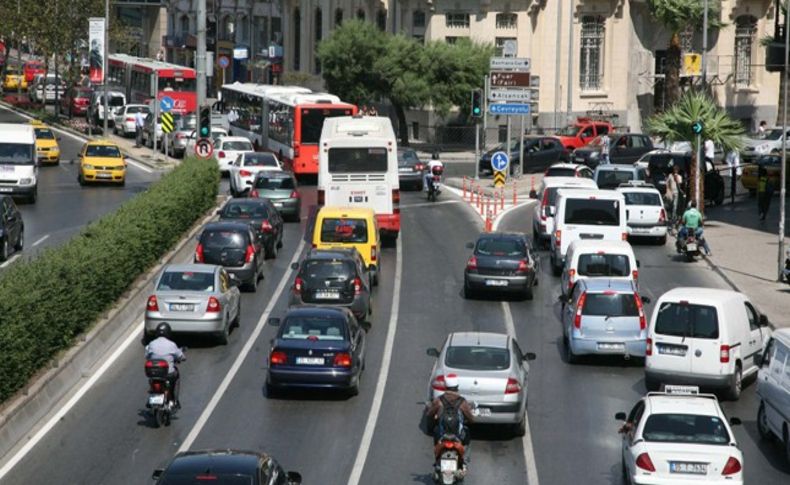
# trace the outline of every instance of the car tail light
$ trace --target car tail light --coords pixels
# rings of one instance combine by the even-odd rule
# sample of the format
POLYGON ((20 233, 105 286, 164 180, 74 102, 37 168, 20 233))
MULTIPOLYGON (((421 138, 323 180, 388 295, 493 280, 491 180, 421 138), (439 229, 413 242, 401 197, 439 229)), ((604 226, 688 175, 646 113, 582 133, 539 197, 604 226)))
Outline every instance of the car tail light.
POLYGON ((289 197, 292 198, 296 198, 296 199, 300 198, 300 194, 297 190, 293 190, 290 195, 289 197))
POLYGON ((574 269, 569 269, 568 272, 568 289, 570 290, 573 286, 576 270, 574 269))
POLYGON ((294 286, 293 288, 295 293, 301 293, 302 290, 304 286, 304 282, 302 278, 298 276, 297 276, 294 281, 294 286))
POLYGON ((151 295, 148 299, 147 304, 147 311, 155 312, 159 312, 158 301, 155 295, 151 295))
POLYGON ((335 355, 333 361, 333 366, 338 367, 351 367, 352 363, 351 354, 344 352, 340 352, 335 355))
POLYGON ((476 256, 473 255, 468 259, 466 267, 467 270, 477 270, 478 266, 476 256))
POLYGON ((520 259, 518 266, 516 270, 516 273, 525 273, 528 271, 529 267, 528 261, 526 259, 522 259, 521 261, 520 259))
POLYGON ((660 209, 659 219, 658 223, 662 224, 666 222, 666 214, 664 208, 660 209))
POLYGON ((540 217, 542 221, 546 221, 548 216, 547 212, 549 201, 549 191, 545 189, 541 202, 541 208, 540 217))
POLYGON ((632 270, 632 277, 635 281, 638 280, 639 273, 638 270, 634 269, 636 270, 632 270))
POLYGON ((581 295, 578 301, 577 307, 574 319, 574 327, 577 329, 581 329, 581 320, 583 308, 586 300, 586 292, 581 294, 581 295))
POLYGON ((623 232, 622 234, 621 232, 621 240, 626 241, 627 241, 627 232, 623 232))
POLYGON ((277 350, 271 351, 269 362, 270 360, 270 365, 283 365, 287 363, 287 356, 285 352, 277 350))
POLYGON ((199 243, 196 248, 195 253, 195 261, 198 262, 204 262, 204 251, 202 243, 199 243))
POLYGON ((242 177, 247 177, 252 176, 252 172, 243 169, 239 171, 239 175, 242 177))
POLYGON ((521 388, 520 384, 517 380, 513 378, 509 378, 507 382, 505 390, 505 394, 515 394, 520 392, 521 388))
POLYGON ((413 169, 416 173, 425 169, 425 165, 421 163, 418 163, 414 165, 413 169))
POLYGON ((210 296, 208 302, 207 309, 207 313, 217 313, 221 311, 221 305, 219 301, 218 301, 216 297, 210 296))
POLYGON ((652 462, 652 461, 647 453, 641 453, 636 459, 635 463, 637 467, 646 471, 652 472, 656 471, 655 467, 652 462))
POLYGON ((261 231, 265 233, 269 233, 273 231, 273 227, 268 220, 263 220, 260 227, 261 231))
POLYGON ((371 248, 371 261, 373 261, 373 262, 377 261, 377 249, 375 246, 371 248))
POLYGON ((646 356, 652 356, 653 344, 652 338, 647 337, 646 342, 646 356))
POLYGON ((561 248, 561 230, 556 230, 555 233, 555 246, 559 248, 560 246, 561 248))
POLYGON ((317 205, 321 206, 325 204, 325 191, 322 189, 318 189, 317 194, 317 205))
POLYGON ((432 389, 436 390, 437 391, 446 391, 446 386, 445 379, 443 375, 440 375, 435 378, 434 379, 431 384, 432 389))
POLYGON ((721 345, 720 348, 720 363, 728 363, 730 360, 730 346, 728 345, 721 345))
POLYGON ((741 471, 742 469, 741 463, 734 457, 729 457, 722 471, 722 475, 729 475, 737 473, 741 471))
POLYGON ((245 254, 245 263, 249 263, 253 262, 255 254, 255 250, 254 246, 251 244, 247 246, 245 254))
POLYGON ((205 474, 195 475, 195 480, 200 481, 217 481, 218 479, 219 478, 215 475, 205 474))
POLYGON ((225 158, 225 152, 223 151, 219 151, 218 155, 220 159, 221 158, 225 158))
POLYGON ((134 122, 135 120, 135 119, 131 117, 128 117, 124 120, 127 122, 134 122))
POLYGON ((643 303, 639 295, 635 291, 634 295, 635 303, 637 307, 639 315, 640 330, 645 330, 647 325, 646 318, 644 311, 643 303))
POLYGON ((249 196, 253 198, 258 198, 259 196, 259 192, 256 190, 258 189, 253 189, 249 194, 249 196))
POLYGON ((186 135, 183 133, 179 132, 175 134, 175 138, 178 139, 182 139, 186 138, 186 135))
POLYGON ((399 204, 400 202, 400 193, 399 189, 392 189, 392 200, 393 204, 399 204))
POLYGON ((357 296, 361 294, 362 287, 362 283, 361 279, 358 277, 353 279, 354 292, 357 296))

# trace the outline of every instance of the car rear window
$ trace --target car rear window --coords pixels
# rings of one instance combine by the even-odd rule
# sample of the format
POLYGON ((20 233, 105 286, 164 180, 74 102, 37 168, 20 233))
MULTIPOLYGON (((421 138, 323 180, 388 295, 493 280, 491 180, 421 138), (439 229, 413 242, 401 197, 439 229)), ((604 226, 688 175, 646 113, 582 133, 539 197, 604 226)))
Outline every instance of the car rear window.
POLYGON ((86 156, 95 157, 101 157, 120 158, 121 156, 120 150, 116 146, 100 145, 89 145, 86 149, 86 156))
POLYGON ((445 365, 452 368, 474 370, 494 371, 499 370, 504 370, 510 368, 510 355, 508 350, 504 348, 497 348, 478 346, 451 346, 446 350, 445 365))
POLYGON ((288 317, 283 324, 280 338, 298 340, 344 340, 345 336, 345 321, 339 318, 313 317, 288 317))
POLYGON ((236 203, 230 202, 224 209, 222 213, 222 217, 233 218, 269 218, 268 207, 264 204, 256 204, 236 203))
POLYGON ((516 239, 498 238, 481 238, 477 243, 476 254, 487 256, 506 256, 517 257, 525 255, 525 243, 516 239))
POLYGON ((599 189, 613 189, 619 187, 620 184, 635 180, 644 180, 644 172, 640 170, 600 170, 597 175, 596 180, 599 189))
POLYGON ((255 181, 255 188, 267 190, 292 189, 296 188, 293 178, 288 175, 259 175, 255 181))
POLYGON ((719 335, 717 312, 716 307, 694 304, 669 302, 665 302, 659 307, 655 326, 655 333, 665 335, 710 339, 717 339, 719 335))
POLYGON ((157 291, 189 291, 214 292, 214 274, 206 272, 178 271, 167 271, 162 276, 157 287, 157 291))
POLYGON ((222 143, 222 150, 245 151, 253 151, 253 145, 248 141, 226 141, 222 143))
POLYGON ((658 193, 650 192, 624 192, 624 196, 626 205, 658 206, 662 206, 661 198, 658 193))
POLYGON ((544 177, 572 177, 576 176, 576 170, 573 168, 548 168, 544 174, 544 177))
POLYGON ((620 220, 619 201, 608 199, 589 199, 591 198, 577 199, 570 198, 566 200, 565 211, 565 217, 564 222, 567 224, 577 224, 607 226, 616 226, 620 225, 620 220))
POLYGON ((639 316, 639 313, 634 294, 628 293, 606 293, 587 293, 581 314, 591 316, 623 316, 634 317, 639 316))
POLYGON ((399 161, 411 162, 415 163, 420 161, 415 151, 411 150, 406 150, 398 153, 398 157, 399 161))
POLYGON ((244 155, 244 165, 247 166, 270 167, 280 167, 276 159, 273 154, 269 153, 264 153, 257 152, 244 155))
POLYGON ((205 230, 201 238, 201 242, 206 248, 213 249, 232 248, 236 249, 241 248, 245 248, 247 244, 246 238, 244 234, 240 232, 225 230, 205 230))
POLYGON ((367 243, 368 235, 367 221, 364 219, 338 218, 326 218, 322 220, 321 231, 321 242, 367 243))
POLYGON ((730 441, 730 436, 724 424, 719 417, 707 415, 673 414, 652 414, 647 418, 642 432, 644 440, 652 442, 688 443, 715 445, 727 445, 730 441))
POLYGON ((175 475, 167 474, 157 483, 160 485, 202 485, 211 484, 234 485, 251 485, 255 482, 252 476, 233 472, 233 474, 202 473, 182 474, 175 475))
POLYGON ((322 281, 330 280, 335 281, 346 281, 355 277, 354 265, 351 261, 336 259, 318 259, 316 260, 307 260, 303 265, 301 275, 305 280, 322 281))
POLYGON ((615 254, 581 254, 578 259, 577 272, 580 276, 595 277, 624 277, 629 275, 631 271, 629 258, 627 255, 615 254))
POLYGON ((387 171, 387 149, 384 147, 368 147, 366 148, 330 148, 328 155, 328 168, 330 173, 375 173, 387 171))

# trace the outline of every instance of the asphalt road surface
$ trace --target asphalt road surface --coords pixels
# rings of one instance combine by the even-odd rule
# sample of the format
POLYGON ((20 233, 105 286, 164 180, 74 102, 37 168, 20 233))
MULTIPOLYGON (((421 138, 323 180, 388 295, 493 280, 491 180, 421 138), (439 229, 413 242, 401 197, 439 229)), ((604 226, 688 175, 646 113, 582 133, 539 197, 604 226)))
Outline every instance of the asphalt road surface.
MULTIPOLYGON (((255 294, 243 293, 241 326, 232 333, 228 346, 218 346, 195 339, 179 343, 189 345, 188 361, 181 365, 183 408, 169 428, 153 429, 145 417, 146 382, 140 343, 136 338, 98 382, 0 482, 11 484, 51 483, 96 484, 150 483, 150 472, 166 463, 181 448, 236 448, 262 450, 273 454, 287 469, 302 472, 305 484, 430 484, 433 441, 419 429, 433 359, 425 354, 426 347, 440 347, 449 331, 478 330, 515 333, 522 350, 538 353, 531 366, 529 388, 529 432, 522 440, 498 428, 474 428, 468 484, 525 483, 530 469, 529 484, 620 484, 620 443, 614 413, 629 410, 645 391, 641 366, 615 358, 571 366, 563 361, 557 303, 558 279, 551 276, 546 253, 534 301, 463 300, 460 291, 468 251, 463 245, 477 236, 481 222, 465 205, 446 192, 436 204, 427 204, 419 193, 402 194, 402 233, 397 246, 382 251, 382 280, 374 295, 374 310, 368 338, 367 364, 359 396, 350 398, 331 393, 303 392, 268 400, 264 391, 269 343, 275 330, 264 324, 268 315, 282 315, 293 275, 288 266, 303 248, 305 222, 287 225, 284 247, 276 259, 267 262, 266 277, 255 294)), ((756 403, 753 385, 749 385, 738 403, 723 403, 726 414, 744 419, 735 432, 744 454, 746 484, 789 483, 790 469, 783 464, 779 447, 760 443, 755 427, 756 403)), ((669 247, 637 245, 641 290, 655 301, 665 290, 681 285, 726 286, 704 262, 687 263, 676 260, 669 247)), ((531 209, 511 211, 499 228, 531 233, 531 209)), ((306 205, 315 204, 315 188, 302 188, 306 205)))

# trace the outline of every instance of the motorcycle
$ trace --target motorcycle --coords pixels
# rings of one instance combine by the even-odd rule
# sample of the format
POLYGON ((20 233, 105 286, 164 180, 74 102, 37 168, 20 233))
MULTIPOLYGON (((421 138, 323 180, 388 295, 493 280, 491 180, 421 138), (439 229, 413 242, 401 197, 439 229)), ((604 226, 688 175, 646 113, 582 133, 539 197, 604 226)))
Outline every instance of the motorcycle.
POLYGON ((783 271, 784 281, 789 284, 790 284, 790 251, 789 249, 786 253, 785 267, 783 271))
POLYGON ((450 434, 446 434, 439 439, 441 449, 436 459, 434 477, 434 482, 444 485, 452 485, 462 481, 465 476, 467 471, 464 459, 465 448, 457 436, 450 434))
POLYGON ((436 166, 431 169, 431 175, 429 179, 427 199, 430 201, 435 202, 437 197, 441 192, 440 187, 441 177, 443 172, 442 167, 436 166))
POLYGON ((692 262, 696 257, 700 255, 700 241, 697 240, 696 235, 690 230, 688 234, 684 240, 678 240, 678 251, 686 257, 687 261, 692 262))
POLYGON ((168 373, 169 369, 169 365, 167 361, 163 359, 146 359, 145 366, 145 370, 146 376, 149 380, 148 398, 146 404, 155 423, 156 427, 169 426, 173 415, 175 414, 178 408, 171 385, 168 373))

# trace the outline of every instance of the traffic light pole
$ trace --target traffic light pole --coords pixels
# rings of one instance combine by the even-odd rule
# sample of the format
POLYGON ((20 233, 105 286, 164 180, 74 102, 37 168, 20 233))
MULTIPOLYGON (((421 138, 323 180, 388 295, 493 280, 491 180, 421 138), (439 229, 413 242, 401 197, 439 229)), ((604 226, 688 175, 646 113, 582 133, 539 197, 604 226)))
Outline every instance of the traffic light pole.
POLYGON ((479 171, 480 149, 480 124, 479 120, 475 120, 475 156, 474 163, 475 179, 479 181, 479 171))
POLYGON ((694 174, 695 196, 696 205, 698 210, 702 211, 703 208, 701 204, 700 197, 700 174, 703 166, 704 161, 702 159, 703 153, 702 140, 702 136, 701 132, 696 134, 697 152, 697 162, 696 164, 697 168, 694 174))

